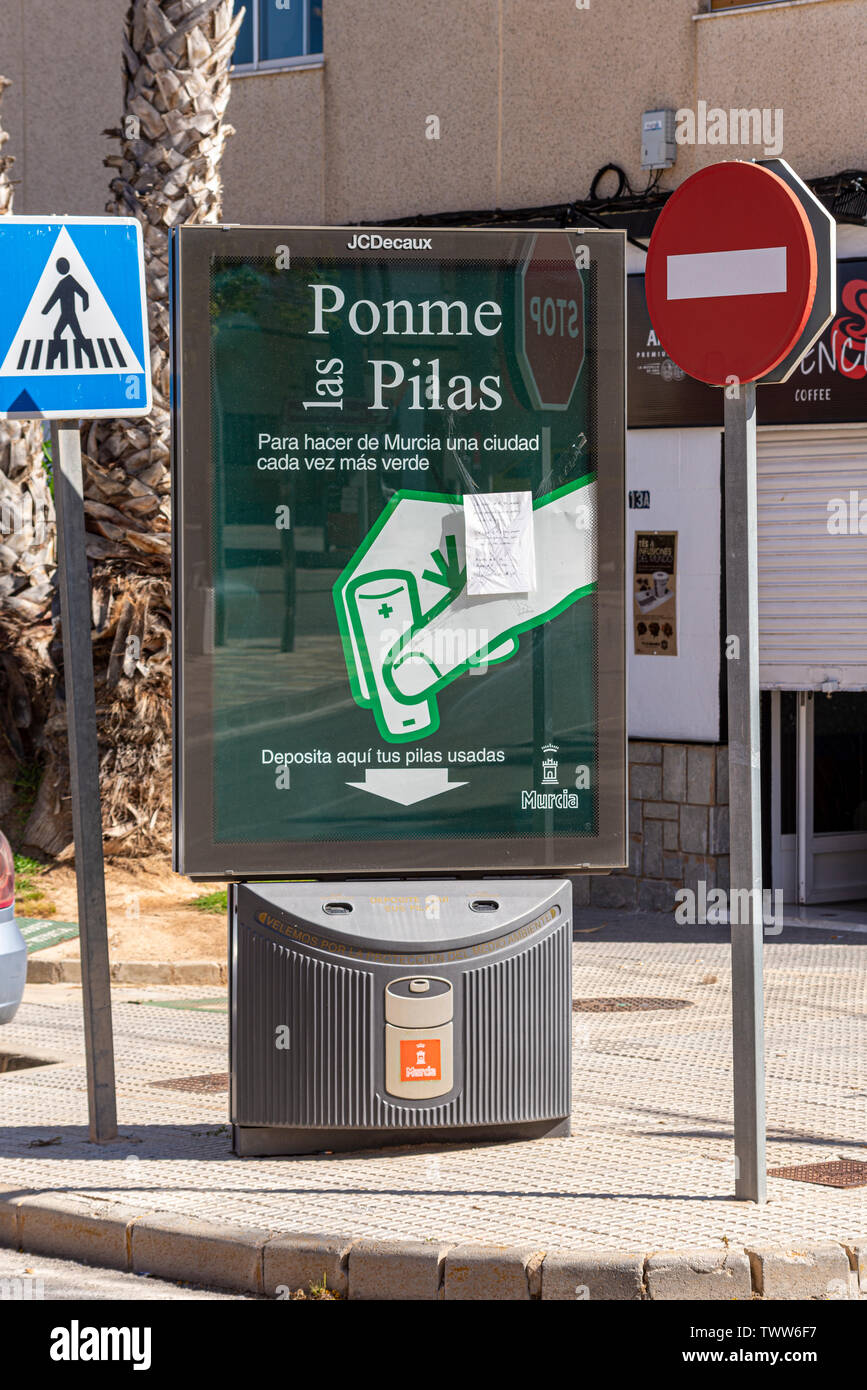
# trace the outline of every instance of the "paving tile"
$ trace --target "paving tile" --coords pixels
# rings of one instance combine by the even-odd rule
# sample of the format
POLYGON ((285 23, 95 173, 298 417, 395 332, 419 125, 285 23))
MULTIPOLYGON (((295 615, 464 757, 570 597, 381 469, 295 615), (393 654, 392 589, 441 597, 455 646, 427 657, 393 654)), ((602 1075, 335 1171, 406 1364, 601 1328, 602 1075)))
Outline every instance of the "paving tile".
POLYGON ((681 809, 680 824, 680 840, 682 850, 694 854, 706 854, 708 847, 708 817, 707 808, 703 806, 684 805, 681 809))
POLYGON ((645 742, 630 740, 628 747, 628 757, 630 763, 641 764, 652 764, 657 765, 662 762, 662 745, 650 742, 645 742))
POLYGON ((645 825, 644 830, 643 861, 645 876, 651 878, 661 878, 663 874, 663 820, 648 820, 645 825))
POLYGON ((683 802, 686 798, 686 771, 687 749, 684 745, 669 744, 664 746, 663 771, 663 795, 668 802, 683 802))
POLYGON ((713 805, 715 799, 715 790, 716 750, 715 746, 690 745, 687 751, 687 802, 695 804, 713 805))
POLYGON ((643 800, 659 800, 662 786, 662 768, 655 766, 636 763, 630 766, 629 773, 629 792, 631 797, 643 800))

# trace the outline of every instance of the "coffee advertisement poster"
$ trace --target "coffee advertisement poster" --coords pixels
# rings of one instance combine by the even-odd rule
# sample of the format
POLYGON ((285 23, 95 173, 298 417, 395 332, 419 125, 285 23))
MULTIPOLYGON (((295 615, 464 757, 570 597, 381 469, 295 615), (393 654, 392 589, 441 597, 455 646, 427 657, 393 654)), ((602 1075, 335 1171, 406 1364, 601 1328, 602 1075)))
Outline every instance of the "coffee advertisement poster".
POLYGON ((635 539, 633 594, 634 630, 634 649, 636 654, 677 656, 676 576, 677 532, 636 532, 635 539))

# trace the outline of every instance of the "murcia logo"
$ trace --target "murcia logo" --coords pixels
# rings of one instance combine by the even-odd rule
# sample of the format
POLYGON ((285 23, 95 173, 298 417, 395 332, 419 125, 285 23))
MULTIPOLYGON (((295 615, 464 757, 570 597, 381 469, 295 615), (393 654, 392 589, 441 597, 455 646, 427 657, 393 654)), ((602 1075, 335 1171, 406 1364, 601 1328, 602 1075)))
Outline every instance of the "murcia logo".
POLYGON ((347 242, 347 249, 415 249, 419 250, 432 249, 432 239, 428 237, 385 237, 379 234, 355 234, 351 241, 347 242))

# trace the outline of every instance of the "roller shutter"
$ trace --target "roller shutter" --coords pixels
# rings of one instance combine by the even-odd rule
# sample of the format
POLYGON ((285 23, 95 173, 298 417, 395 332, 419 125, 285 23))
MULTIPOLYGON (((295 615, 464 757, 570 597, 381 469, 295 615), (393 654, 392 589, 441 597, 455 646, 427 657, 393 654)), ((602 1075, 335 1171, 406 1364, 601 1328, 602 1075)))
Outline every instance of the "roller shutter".
POLYGON ((762 688, 867 690, 867 424, 824 427, 768 427, 758 431, 758 520, 760 675, 762 688), (838 534, 829 530, 829 504, 842 498, 848 511, 853 493, 857 528, 858 503, 864 501, 864 534, 838 534))

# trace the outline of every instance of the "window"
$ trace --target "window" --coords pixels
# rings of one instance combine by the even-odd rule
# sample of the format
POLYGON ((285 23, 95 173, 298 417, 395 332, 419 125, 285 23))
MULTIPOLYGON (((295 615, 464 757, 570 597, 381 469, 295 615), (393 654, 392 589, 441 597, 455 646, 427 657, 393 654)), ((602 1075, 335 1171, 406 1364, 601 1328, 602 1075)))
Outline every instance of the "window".
POLYGON ((323 48, 322 15, 323 0, 243 0, 246 11, 234 51, 234 68, 243 72, 273 69, 295 65, 312 56, 322 55, 323 48))

